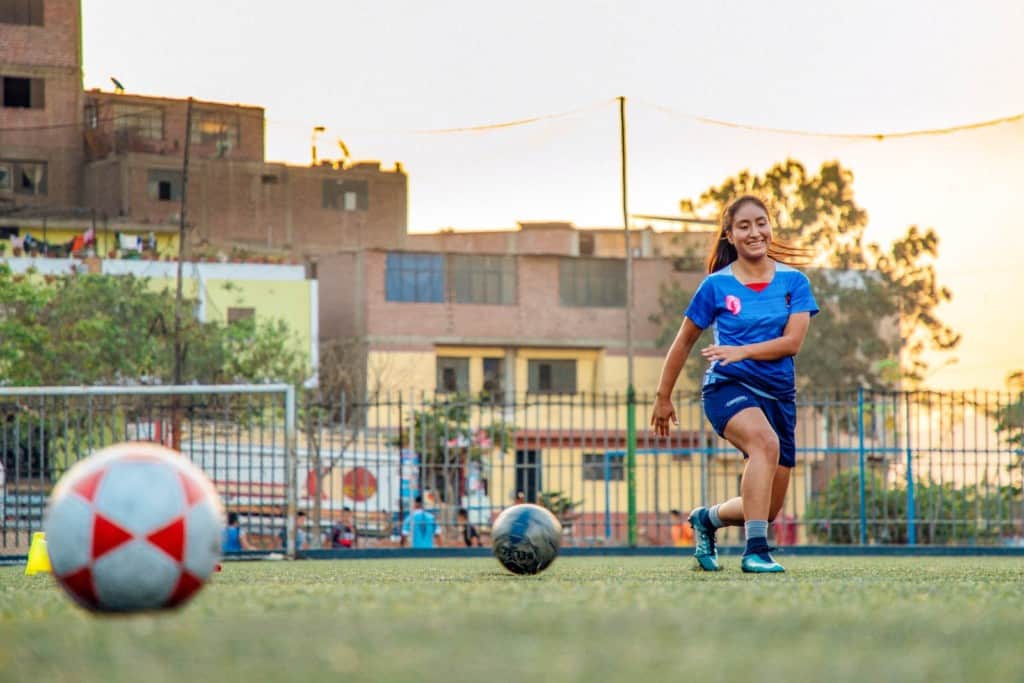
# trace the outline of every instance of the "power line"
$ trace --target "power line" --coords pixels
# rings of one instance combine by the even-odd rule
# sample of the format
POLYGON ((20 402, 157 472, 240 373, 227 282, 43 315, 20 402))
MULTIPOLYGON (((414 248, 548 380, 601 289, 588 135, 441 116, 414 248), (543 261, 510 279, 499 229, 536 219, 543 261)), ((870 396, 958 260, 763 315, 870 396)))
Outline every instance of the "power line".
MULTIPOLYGON (((581 106, 570 110, 499 122, 453 127, 425 129, 412 128, 400 129, 365 128, 349 126, 336 126, 347 134, 417 135, 442 135, 492 131, 525 126, 545 121, 561 119, 588 112, 615 103, 616 99, 612 98, 581 106)), ((311 125, 306 123, 266 117, 266 123, 279 126, 309 129, 311 125)), ((327 128, 334 128, 328 124, 327 128)))
POLYGON ((885 141, 883 140, 944 135, 986 128, 1024 120, 1024 112, 994 119, 939 128, 887 133, 847 133, 814 131, 769 127, 715 119, 684 112, 663 105, 641 101, 640 103, 663 113, 703 124, 759 132, 793 136, 833 139, 885 141))
POLYGON ((63 123, 31 126, 0 128, 0 133, 10 133, 27 131, 50 130, 79 127, 85 129, 90 129, 98 127, 99 123, 113 122, 121 119, 136 118, 141 115, 154 112, 163 111, 163 107, 152 106, 154 107, 141 108, 129 113, 96 119, 96 126, 87 125, 84 121, 78 121, 71 123, 63 123))
MULTIPOLYGON (((999 125, 1024 121, 1024 112, 998 118, 946 127, 897 132, 859 133, 829 132, 770 127, 712 118, 681 111, 661 104, 639 100, 633 100, 640 104, 674 117, 697 123, 742 130, 783 135, 829 139, 862 140, 880 141, 905 138, 945 135, 993 127, 999 125)), ((617 98, 610 98, 564 111, 504 121, 443 128, 406 128, 384 129, 343 126, 333 126, 350 133, 411 135, 443 135, 494 131, 525 126, 545 121, 566 118, 615 103, 617 98)), ((0 128, 0 133, 11 133, 79 127, 87 128, 83 120, 44 125, 0 128)), ((310 128, 313 124, 267 117, 263 108, 260 113, 245 111, 234 112, 239 117, 256 118, 270 125, 310 128)), ((108 122, 126 118, 133 118, 145 113, 165 110, 166 106, 152 106, 126 114, 101 118, 97 122, 108 122)), ((227 104, 208 103, 219 107, 235 107, 227 104)))
MULTIPOLYGON (((351 133, 401 134, 410 135, 438 135, 488 131, 519 127, 550 120, 565 118, 610 105, 615 99, 608 99, 564 111, 518 119, 490 123, 444 128, 422 129, 415 128, 405 129, 384 129, 338 126, 344 130, 351 133)), ((82 121, 77 121, 33 126, 0 128, 0 133, 9 133, 79 127, 84 128, 90 127, 82 121)), ((290 121, 268 117, 264 113, 246 112, 235 112, 239 118, 245 117, 258 119, 272 125, 309 128, 313 125, 296 121, 290 121)), ((125 114, 97 119, 97 122, 110 122, 125 118, 133 118, 146 113, 163 111, 167 108, 163 106, 152 106, 125 114)), ((234 105, 219 105, 230 107, 234 105)))
POLYGON ((543 121, 564 118, 605 106, 617 101, 617 98, 611 98, 566 111, 495 123, 446 128, 430 129, 384 130, 376 131, 345 128, 354 132, 373 132, 420 135, 439 135, 457 133, 489 131, 523 126, 543 121))

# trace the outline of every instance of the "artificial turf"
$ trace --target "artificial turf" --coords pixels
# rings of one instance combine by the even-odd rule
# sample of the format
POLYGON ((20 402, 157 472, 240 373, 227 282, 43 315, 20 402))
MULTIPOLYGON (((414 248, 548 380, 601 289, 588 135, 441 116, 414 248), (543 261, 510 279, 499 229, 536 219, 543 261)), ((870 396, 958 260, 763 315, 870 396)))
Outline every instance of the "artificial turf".
POLYGON ((716 574, 695 573, 679 558, 562 558, 538 577, 513 577, 489 559, 413 559, 227 563, 192 603, 173 613, 97 618, 75 607, 48 576, 24 577, 18 567, 0 567, 0 680, 39 683, 110 681, 197 683, 207 681, 630 681, 1007 681, 1024 680, 1024 560, 1017 558, 781 558, 789 571, 783 575, 743 575, 735 558, 722 558, 726 569, 716 574))

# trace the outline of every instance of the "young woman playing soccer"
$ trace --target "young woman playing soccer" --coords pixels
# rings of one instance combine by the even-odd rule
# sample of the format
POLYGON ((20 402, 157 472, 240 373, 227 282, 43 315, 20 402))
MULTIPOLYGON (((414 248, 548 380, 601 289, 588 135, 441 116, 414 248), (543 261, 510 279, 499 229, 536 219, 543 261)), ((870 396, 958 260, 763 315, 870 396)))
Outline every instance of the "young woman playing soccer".
POLYGON ((796 421, 794 356, 799 352, 812 316, 819 312, 806 275, 774 259, 771 226, 766 205, 754 196, 743 196, 731 203, 722 214, 720 234, 708 262, 708 274, 694 294, 677 335, 664 362, 651 422, 656 435, 668 436, 671 423, 679 423, 670 397, 680 372, 702 330, 711 325, 715 341, 700 352, 711 363, 704 377, 702 396, 704 410, 715 431, 742 451, 747 459, 741 481, 740 496, 709 508, 697 507, 688 517, 695 533, 697 563, 703 571, 719 570, 715 534, 719 527, 744 525, 747 542, 741 565, 743 572, 780 572, 785 570, 771 557, 767 539, 767 526, 781 510, 795 460, 794 434, 796 421))

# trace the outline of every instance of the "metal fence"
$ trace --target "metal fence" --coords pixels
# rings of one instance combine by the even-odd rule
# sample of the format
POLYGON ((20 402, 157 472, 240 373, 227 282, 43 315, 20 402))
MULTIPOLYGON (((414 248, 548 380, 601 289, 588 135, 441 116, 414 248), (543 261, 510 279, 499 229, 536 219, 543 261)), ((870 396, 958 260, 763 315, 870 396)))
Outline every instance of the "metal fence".
POLYGON ((119 387, 86 387, 0 388, 0 554, 24 554, 34 531, 41 530, 47 496, 55 483, 73 464, 107 445, 125 441, 153 441, 175 448, 205 471, 214 482, 229 510, 242 512, 255 537, 280 538, 295 510, 295 391, 288 385, 255 386, 119 387))
MULTIPOLYGON (((691 507, 738 496, 743 456, 709 429, 697 397, 679 395, 675 403, 681 423, 669 439, 654 438, 647 428, 651 397, 639 396, 635 406, 638 429, 631 488, 625 395, 528 395, 499 401, 437 395, 399 394, 359 401, 307 392, 297 395, 285 386, 242 387, 22 389, 0 388, 0 554, 24 553, 31 532, 40 527, 47 491, 71 463, 106 444, 130 439, 155 440, 175 447, 210 474, 229 512, 237 512, 253 548, 287 550, 290 539, 310 548, 348 545, 345 527, 357 529, 359 547, 397 546, 402 522, 417 495, 437 517, 446 544, 461 544, 460 508, 486 537, 491 521, 505 507, 519 500, 544 504, 562 518, 567 545, 672 545, 691 507)), ((892 544, 1003 545, 1024 543, 1024 396, 989 393, 858 392, 799 397, 797 438, 798 456, 785 506, 772 527, 775 544, 892 544)), ((740 530, 726 529, 722 542, 740 543, 740 530)))

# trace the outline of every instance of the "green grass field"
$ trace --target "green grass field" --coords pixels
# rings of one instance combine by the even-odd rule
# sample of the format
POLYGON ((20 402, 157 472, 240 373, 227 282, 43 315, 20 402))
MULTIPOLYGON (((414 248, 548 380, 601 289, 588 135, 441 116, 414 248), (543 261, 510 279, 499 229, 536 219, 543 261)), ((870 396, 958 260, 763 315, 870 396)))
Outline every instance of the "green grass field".
POLYGON ((48 576, 24 577, 19 567, 0 568, 0 680, 39 683, 95 681, 189 682, 222 681, 631 681, 790 681, 1024 681, 1024 560, 1002 558, 783 558, 789 573, 779 576, 743 576, 736 557, 722 558, 727 570, 714 575, 691 572, 689 563, 676 558, 561 558, 544 576, 523 578, 505 573, 492 559, 372 560, 232 563, 183 611, 161 615, 96 618, 74 607, 48 576))

